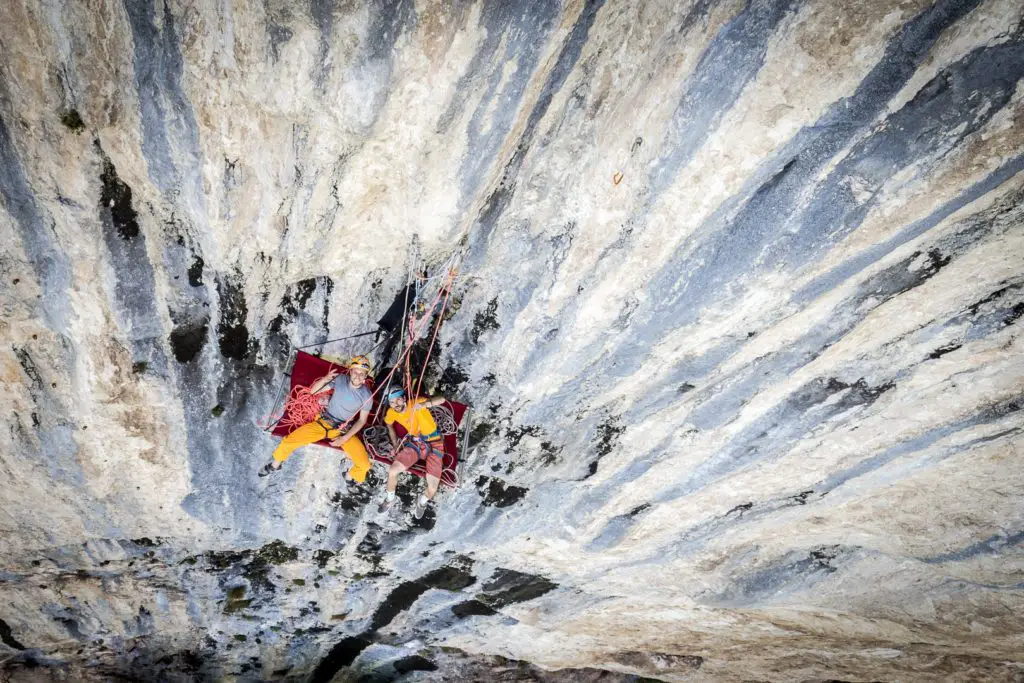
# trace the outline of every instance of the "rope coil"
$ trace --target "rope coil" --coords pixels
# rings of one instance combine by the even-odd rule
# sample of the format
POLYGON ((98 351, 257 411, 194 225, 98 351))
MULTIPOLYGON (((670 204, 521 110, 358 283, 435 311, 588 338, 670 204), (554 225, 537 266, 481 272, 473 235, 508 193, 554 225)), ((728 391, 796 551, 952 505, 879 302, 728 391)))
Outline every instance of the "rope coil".
POLYGON ((308 387, 296 386, 290 393, 285 402, 281 418, 277 421, 277 425, 290 429, 312 422, 319 416, 328 403, 328 392, 322 392, 318 394, 312 394, 308 387))
POLYGON ((457 428, 455 422, 454 415, 451 410, 446 406, 434 406, 428 409, 435 421, 439 434, 446 435, 454 434, 457 428))

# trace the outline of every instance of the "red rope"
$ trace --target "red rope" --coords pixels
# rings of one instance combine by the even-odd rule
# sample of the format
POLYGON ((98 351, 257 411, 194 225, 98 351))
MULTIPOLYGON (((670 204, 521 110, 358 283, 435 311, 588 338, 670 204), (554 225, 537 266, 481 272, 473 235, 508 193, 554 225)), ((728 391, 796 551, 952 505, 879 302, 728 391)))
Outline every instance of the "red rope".
MULTIPOLYGON (((391 379, 402 364, 403 360, 407 361, 411 354, 412 346, 407 344, 405 350, 400 352, 399 357, 391 370, 383 380, 377 384, 371 395, 371 403, 388 384, 391 379)), ((378 420, 382 419, 383 411, 378 413, 378 420)))
MULTIPOLYGON (((412 389, 412 378, 411 363, 412 359, 411 352, 412 347, 423 326, 428 325, 431 312, 435 309, 438 303, 441 299, 441 295, 448 289, 452 274, 450 271, 448 281, 440 288, 434 300, 429 307, 425 308, 422 317, 417 319, 414 311, 409 326, 409 337, 406 343, 410 352, 406 354, 405 371, 405 389, 407 397, 414 396, 412 389)), ((422 381, 422 372, 419 380, 422 381)), ((424 363, 424 372, 426 367, 424 363)))
POLYGON ((443 318, 451 290, 450 286, 451 282, 451 273, 449 273, 449 280, 443 288, 445 295, 444 301, 438 314, 437 323, 434 330, 417 384, 416 393, 411 395, 418 398, 420 389, 422 386, 423 377, 426 372, 427 366, 440 327, 443 321, 443 318))
POLYGON ((289 394, 284 407, 283 416, 278 423, 278 426, 293 429, 305 424, 312 422, 318 417, 328 402, 329 392, 322 392, 315 395, 310 392, 308 387, 296 386, 289 394))

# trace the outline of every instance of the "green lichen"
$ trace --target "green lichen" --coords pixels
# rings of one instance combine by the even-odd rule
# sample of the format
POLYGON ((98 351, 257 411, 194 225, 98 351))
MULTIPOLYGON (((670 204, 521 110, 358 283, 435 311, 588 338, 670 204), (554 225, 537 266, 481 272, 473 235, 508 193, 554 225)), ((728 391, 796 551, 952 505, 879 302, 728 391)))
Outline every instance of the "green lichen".
POLYGON ((245 598, 246 589, 243 585, 229 590, 227 596, 223 610, 224 614, 234 614, 249 607, 254 600, 245 598))
POLYGON ((220 571, 225 570, 248 561, 251 551, 207 551, 204 556, 213 571, 220 571))
POLYGON ((61 114, 60 119, 61 123, 74 133, 78 134, 85 130, 85 125, 79 113, 74 109, 70 109, 61 114))
POLYGON ((305 579, 297 578, 292 580, 294 584, 295 584, 299 586, 304 586, 306 582, 305 583, 305 579))
POLYGON ((203 556, 209 565, 210 570, 216 572, 232 569, 240 570, 242 576, 254 587, 272 591, 271 566, 298 559, 298 549, 287 546, 282 541, 278 540, 268 544, 257 550, 225 551, 207 551, 203 556))
POLYGON ((223 414, 225 409, 222 405, 218 404, 211 410, 211 414, 215 417, 219 417, 223 414))
POLYGON ((462 295, 456 295, 451 297, 443 316, 443 320, 446 321, 452 319, 462 306, 462 295))
POLYGON ((256 560, 273 565, 279 565, 287 562, 296 560, 298 557, 298 549, 286 545, 283 541, 276 540, 263 546, 256 554, 256 560))
POLYGON ((242 600, 227 602, 223 610, 224 614, 233 614, 250 607, 253 599, 245 599, 242 600))

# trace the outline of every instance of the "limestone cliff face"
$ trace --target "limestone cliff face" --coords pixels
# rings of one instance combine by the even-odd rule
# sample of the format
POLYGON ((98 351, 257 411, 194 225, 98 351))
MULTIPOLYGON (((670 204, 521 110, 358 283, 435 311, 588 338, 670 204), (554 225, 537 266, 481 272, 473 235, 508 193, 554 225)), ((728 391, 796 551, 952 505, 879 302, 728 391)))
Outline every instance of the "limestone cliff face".
MULTIPOLYGON (((10 0, 0 4, 0 326, 4 427, 0 435, 0 680, 633 680, 1019 680, 1024 674, 1024 415, 1021 319, 1024 301, 1024 7, 1016 0, 433 1, 10 0), (337 453, 308 447, 268 481, 255 476, 275 443, 257 424, 271 411, 292 347, 372 329, 414 267, 461 260, 450 317, 441 328, 430 387, 474 405, 473 444, 460 486, 416 524, 406 508, 379 516, 380 470, 362 488, 346 487, 337 453)), ((342 356, 368 347, 348 341, 324 349, 342 356)))

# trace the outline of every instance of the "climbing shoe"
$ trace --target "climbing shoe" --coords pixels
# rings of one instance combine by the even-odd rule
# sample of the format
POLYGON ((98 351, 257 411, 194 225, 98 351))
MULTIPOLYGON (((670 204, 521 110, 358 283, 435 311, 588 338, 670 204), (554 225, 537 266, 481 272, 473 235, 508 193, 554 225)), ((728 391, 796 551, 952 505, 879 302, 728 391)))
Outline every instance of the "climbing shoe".
POLYGON ((279 471, 281 467, 274 467, 274 462, 269 462, 257 472, 259 477, 264 477, 272 473, 279 471))
POLYGON ((426 500, 421 496, 417 498, 413 513, 414 518, 418 520, 422 518, 426 510, 430 500, 426 500))
POLYGON ((380 504, 378 508, 378 513, 382 514, 388 512, 394 504, 396 497, 390 497, 386 495, 384 499, 380 504))

